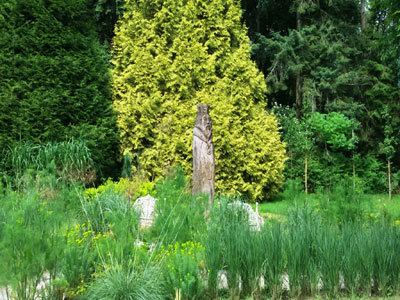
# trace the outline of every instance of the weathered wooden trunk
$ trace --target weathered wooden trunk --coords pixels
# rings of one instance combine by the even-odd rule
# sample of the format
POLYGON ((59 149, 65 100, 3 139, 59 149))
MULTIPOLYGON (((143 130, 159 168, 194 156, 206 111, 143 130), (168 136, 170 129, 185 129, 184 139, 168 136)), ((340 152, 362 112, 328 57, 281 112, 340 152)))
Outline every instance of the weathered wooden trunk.
POLYGON ((198 110, 194 128, 193 131, 193 171, 192 194, 199 194, 201 193, 209 195, 209 203, 212 203, 214 199, 215 187, 215 170, 214 149, 212 139, 212 121, 209 112, 209 104, 197 104, 197 110, 198 110))

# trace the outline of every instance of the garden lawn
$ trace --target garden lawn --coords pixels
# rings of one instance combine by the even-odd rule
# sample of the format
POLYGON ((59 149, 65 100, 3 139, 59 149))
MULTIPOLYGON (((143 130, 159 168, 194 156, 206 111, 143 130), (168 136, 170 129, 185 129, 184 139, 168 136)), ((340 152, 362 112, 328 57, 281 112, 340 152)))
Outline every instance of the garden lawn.
MULTIPOLYGON (((290 208, 296 206, 304 206, 308 202, 309 206, 318 207, 323 202, 327 200, 327 195, 323 194, 308 194, 307 200, 304 194, 298 194, 295 199, 289 199, 282 196, 277 201, 260 203, 258 207, 258 211, 263 217, 274 218, 281 218, 288 215, 290 208)), ((383 214, 385 214, 400 222, 400 195, 392 195, 392 200, 389 202, 387 194, 375 194, 371 195, 364 195, 361 204, 361 208, 364 210, 367 217, 374 218, 378 217, 383 214)), ((251 206, 255 209, 255 203, 251 206)))

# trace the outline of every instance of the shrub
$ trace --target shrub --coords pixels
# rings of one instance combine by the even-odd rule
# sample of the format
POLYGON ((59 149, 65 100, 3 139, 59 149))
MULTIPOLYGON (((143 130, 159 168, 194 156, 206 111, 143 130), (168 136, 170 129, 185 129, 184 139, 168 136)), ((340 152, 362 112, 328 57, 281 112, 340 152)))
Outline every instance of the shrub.
POLYGON ((61 270, 61 282, 65 282, 65 286, 60 286, 60 289, 64 291, 68 297, 73 297, 83 293, 88 284, 95 269, 97 254, 94 248, 96 243, 100 239, 106 239, 106 233, 97 232, 93 231, 90 222, 89 223, 77 224, 67 229, 67 230, 63 235, 65 239, 65 245, 61 270))
POLYGON ((88 199, 95 199, 96 197, 106 193, 113 193, 118 194, 125 197, 130 200, 134 200, 145 195, 149 194, 154 197, 156 193, 155 187, 155 183, 151 182, 146 179, 141 179, 137 177, 132 179, 126 178, 120 178, 119 181, 113 181, 109 179, 103 184, 98 186, 97 188, 89 188, 85 190, 84 196, 88 199))
POLYGON ((358 166, 357 171, 358 176, 364 181, 365 188, 365 192, 370 193, 381 193, 387 191, 387 176, 386 174, 387 170, 387 166, 377 157, 373 155, 369 154, 364 156, 360 156, 356 162, 357 166, 358 166))
POLYGON ((333 189, 331 199, 334 203, 336 207, 336 218, 339 223, 352 221, 352 222, 361 220, 365 214, 362 208, 361 209, 361 204, 365 199, 362 188, 360 182, 357 182, 357 188, 354 188, 353 183, 351 178, 344 176, 344 178, 335 185, 333 189))
POLYGON ((356 222, 363 221, 366 215, 365 210, 365 206, 368 202, 367 197, 365 197, 363 190, 363 184, 357 177, 355 188, 353 184, 353 178, 346 176, 342 176, 341 180, 338 180, 336 184, 334 184, 330 192, 322 193, 318 195, 319 201, 314 206, 320 206, 316 209, 323 215, 323 219, 331 223, 335 223, 342 224, 348 222, 356 222))
POLYGON ((293 202, 297 201, 305 197, 305 195, 303 192, 303 188, 302 183, 300 178, 295 178, 297 179, 290 179, 286 180, 284 185, 284 189, 281 195, 286 199, 287 199, 293 202))
POLYGON ((250 58, 250 43, 240 19, 242 13, 238 1, 209 0, 205 1, 183 0, 175 1, 126 1, 124 14, 117 25, 113 51, 113 95, 121 136, 122 149, 126 152, 138 154, 139 166, 152 178, 160 177, 170 166, 182 166, 186 174, 190 174, 192 167, 192 131, 196 115, 196 103, 207 103, 211 105, 216 164, 216 189, 220 192, 232 194, 239 193, 253 200, 267 198, 276 193, 283 182, 283 170, 285 158, 285 149, 278 132, 278 125, 274 116, 266 112, 266 88, 263 77, 250 58))

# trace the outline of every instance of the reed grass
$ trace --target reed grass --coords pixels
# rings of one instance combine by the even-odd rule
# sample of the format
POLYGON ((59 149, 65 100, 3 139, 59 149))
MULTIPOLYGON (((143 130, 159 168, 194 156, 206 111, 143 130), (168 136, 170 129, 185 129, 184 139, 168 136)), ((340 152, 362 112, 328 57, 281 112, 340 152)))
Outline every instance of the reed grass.
POLYGON ((218 295, 216 278, 218 271, 223 269, 227 270, 230 293, 232 298, 240 292, 241 296, 250 295, 259 299, 262 295, 277 298, 283 297, 286 293, 291 297, 298 297, 318 295, 333 297, 340 295, 374 295, 387 296, 399 292, 399 263, 400 255, 397 250, 399 246, 399 227, 387 222, 370 223, 350 222, 340 224, 323 221, 321 215, 307 207, 297 207, 290 212, 287 222, 280 223, 276 221, 268 222, 261 232, 251 232, 245 221, 220 208, 213 212, 210 225, 204 240, 206 250, 205 260, 210 272, 208 288, 213 289, 212 295, 218 295), (266 283, 264 291, 259 285, 261 274, 264 278, 266 283), (286 275, 289 281, 289 291, 284 285, 283 279, 286 275))
POLYGON ((398 226, 388 226, 384 223, 379 223, 370 229, 370 236, 372 256, 372 277, 375 289, 377 294, 384 296, 391 294, 398 290, 399 284, 399 271, 400 265, 398 252, 400 245, 400 232, 398 226))
POLYGON ((275 298, 279 298, 283 295, 284 291, 282 288, 282 276, 285 271, 285 264, 286 260, 284 256, 284 241, 285 239, 283 235, 284 229, 282 223, 275 221, 267 222, 261 232, 262 242, 260 250, 264 255, 264 259, 261 270, 265 280, 267 294, 275 298))
POLYGON ((308 207, 302 209, 297 207, 292 209, 289 215, 284 243, 287 261, 286 268, 286 272, 289 278, 290 286, 290 294, 297 297, 299 296, 310 295, 312 291, 315 291, 318 281, 318 275, 316 271, 317 267, 316 256, 317 247, 316 243, 317 231, 320 227, 320 220, 318 216, 314 214, 312 210, 308 207))
POLYGON ((340 279, 343 266, 343 260, 346 250, 343 246, 343 242, 340 236, 339 228, 333 224, 329 226, 324 226, 318 229, 319 231, 316 242, 316 264, 319 271, 318 275, 321 280, 323 292, 331 297, 337 295, 341 292, 341 284, 340 279))
POLYGON ((58 173, 66 180, 85 181, 94 181, 93 174, 89 171, 93 169, 93 161, 87 144, 81 140, 69 139, 69 140, 58 142, 50 142, 43 144, 34 144, 26 141, 16 143, 7 153, 5 157, 5 164, 10 166, 13 176, 17 178, 21 177, 30 169, 37 171, 44 170, 53 164, 58 173))

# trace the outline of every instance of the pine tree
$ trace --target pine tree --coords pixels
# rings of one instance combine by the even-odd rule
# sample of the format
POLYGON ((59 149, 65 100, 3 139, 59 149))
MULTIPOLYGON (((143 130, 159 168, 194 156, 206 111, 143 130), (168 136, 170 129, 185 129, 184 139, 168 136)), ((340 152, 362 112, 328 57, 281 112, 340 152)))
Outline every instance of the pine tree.
POLYGON ((196 114, 196 103, 207 103, 211 105, 216 162, 216 189, 224 193, 240 193, 252 200, 268 197, 275 193, 283 181, 282 171, 285 159, 285 148, 280 139, 276 118, 264 110, 267 103, 265 98, 266 88, 262 75, 250 59, 250 45, 245 28, 240 22, 241 11, 236 0, 209 0, 205 1, 185 0, 145 0, 126 2, 124 15, 117 25, 113 51, 114 58, 113 81, 114 104, 118 114, 118 123, 121 134, 122 150, 138 154, 140 166, 152 177, 159 177, 169 166, 182 165, 187 174, 191 172, 192 131, 196 114))

